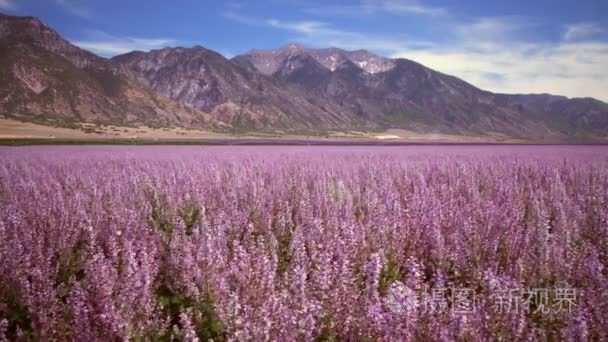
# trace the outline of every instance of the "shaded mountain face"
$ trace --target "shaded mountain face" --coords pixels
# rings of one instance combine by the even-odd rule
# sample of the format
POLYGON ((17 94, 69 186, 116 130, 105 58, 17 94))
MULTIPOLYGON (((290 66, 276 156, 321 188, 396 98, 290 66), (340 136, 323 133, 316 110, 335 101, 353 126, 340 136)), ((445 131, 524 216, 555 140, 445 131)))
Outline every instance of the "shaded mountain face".
POLYGON ((55 32, 33 17, 15 17, 0 15, 0 108, 0 112, 4 117, 64 126, 84 122, 124 125, 176 126, 198 128, 221 128, 225 126, 204 112, 193 109, 156 94, 148 88, 137 83, 120 74, 118 68, 111 62, 72 45, 55 32))

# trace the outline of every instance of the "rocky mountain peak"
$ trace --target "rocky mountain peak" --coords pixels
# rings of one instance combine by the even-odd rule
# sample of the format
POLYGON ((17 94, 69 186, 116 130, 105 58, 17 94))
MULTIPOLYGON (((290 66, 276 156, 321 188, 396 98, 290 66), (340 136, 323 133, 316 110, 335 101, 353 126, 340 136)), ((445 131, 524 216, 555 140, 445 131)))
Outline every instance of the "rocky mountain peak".
POLYGON ((368 72, 373 74, 388 71, 394 68, 396 62, 392 59, 383 57, 373 54, 366 50, 354 50, 347 53, 349 59, 360 67, 368 72))
POLYGON ((333 72, 347 60, 352 62, 365 71, 372 74, 388 71, 394 67, 395 63, 392 59, 387 58, 376 55, 364 50, 348 51, 334 47, 324 48, 321 49, 307 48, 300 44, 292 43, 275 50, 253 50, 244 55, 262 74, 271 75, 279 71, 280 66, 284 64, 285 59, 294 54, 306 54, 311 56, 324 67, 333 72))

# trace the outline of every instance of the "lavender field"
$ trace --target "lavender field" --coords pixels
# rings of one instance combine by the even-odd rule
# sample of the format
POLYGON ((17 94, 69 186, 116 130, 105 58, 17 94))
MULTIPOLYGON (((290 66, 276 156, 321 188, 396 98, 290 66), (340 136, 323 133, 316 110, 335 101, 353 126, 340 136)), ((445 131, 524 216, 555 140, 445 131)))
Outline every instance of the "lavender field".
POLYGON ((365 341, 608 340, 608 147, 547 146, 257 147, 30 147, 0 148, 0 340, 151 341, 194 340, 365 341))

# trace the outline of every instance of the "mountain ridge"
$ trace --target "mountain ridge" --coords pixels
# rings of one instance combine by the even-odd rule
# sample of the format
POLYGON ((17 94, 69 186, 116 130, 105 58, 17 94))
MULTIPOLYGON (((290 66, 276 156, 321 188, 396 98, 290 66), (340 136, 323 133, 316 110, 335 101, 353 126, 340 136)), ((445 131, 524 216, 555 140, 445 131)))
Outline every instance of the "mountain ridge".
POLYGON ((364 50, 347 51, 337 48, 313 49, 292 43, 275 50, 253 50, 230 59, 203 46, 166 48, 149 51, 134 51, 107 59, 74 46, 35 17, 16 17, 0 14, 0 76, 3 81, 0 87, 0 113, 6 117, 58 125, 75 121, 136 124, 228 130, 322 133, 328 131, 383 131, 389 129, 404 129, 423 134, 428 133, 543 139, 566 139, 584 137, 599 139, 608 139, 608 104, 592 98, 570 98, 547 94, 498 94, 480 89, 456 77, 432 70, 415 61, 382 57, 364 50))
MULTIPOLYGON (((364 93, 354 93, 361 107, 375 107, 377 117, 393 112, 401 112, 407 115, 397 115, 398 120, 411 119, 413 114, 432 121, 444 132, 457 130, 461 133, 480 131, 485 132, 494 132, 511 136, 570 136, 590 133, 605 137, 608 113, 608 106, 599 100, 588 98, 570 98, 552 95, 517 95, 492 93, 478 88, 456 77, 432 70, 417 62, 405 59, 383 59, 391 61, 390 67, 380 72, 368 72, 358 80, 358 85, 363 84, 376 95, 371 98, 365 99, 364 93), (549 104, 558 101, 564 107, 569 107, 567 112, 549 104), (594 103, 586 108, 572 104, 590 101, 594 103)), ((259 60, 260 53, 257 49, 252 55, 243 55, 264 72, 263 67, 272 64, 267 58, 284 59, 287 46, 276 50, 265 50, 262 54, 266 59, 259 60)), ((317 60, 324 57, 323 53, 335 54, 336 52, 343 54, 354 53, 334 48, 326 49, 309 49, 301 47, 289 52, 289 58, 293 58, 294 53, 307 54, 317 60)), ((318 88, 333 84, 326 80, 319 80, 317 90, 326 96, 333 94, 318 88)), ((280 77, 283 71, 277 70, 272 74, 280 77)), ((326 67, 335 75, 336 70, 326 67)), ((413 120, 415 124, 421 124, 420 120, 413 120)), ((373 108, 366 113, 374 113, 373 108)), ((410 125, 404 128, 417 128, 410 125)))

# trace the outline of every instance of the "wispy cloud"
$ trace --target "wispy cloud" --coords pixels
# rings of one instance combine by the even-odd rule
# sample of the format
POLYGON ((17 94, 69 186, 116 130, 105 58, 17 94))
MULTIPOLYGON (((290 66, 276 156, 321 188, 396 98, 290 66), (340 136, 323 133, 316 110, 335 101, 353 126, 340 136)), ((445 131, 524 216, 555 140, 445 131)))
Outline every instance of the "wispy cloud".
POLYGON ((89 9, 85 7, 82 6, 79 2, 72 0, 55 0, 57 4, 65 10, 72 14, 82 18, 89 19, 91 18, 91 13, 89 9))
POLYGON ((425 5, 421 2, 417 1, 391 0, 372 0, 364 2, 364 5, 379 10, 390 13, 403 13, 423 15, 438 16, 447 14, 447 9, 441 7, 437 7, 425 5))
POLYGON ((578 23, 566 25, 564 34, 563 36, 564 40, 571 41, 588 39, 592 38, 597 35, 603 33, 604 31, 600 24, 595 22, 582 22, 578 23))
POLYGON ((450 30, 455 32, 459 41, 477 41, 494 42, 518 39, 523 33, 536 25, 534 19, 515 16, 504 16, 502 17, 488 17, 476 18, 471 21, 454 25, 450 30))
POLYGON ((336 30, 331 28, 330 24, 324 22, 314 21, 282 21, 275 19, 268 19, 263 22, 269 26, 283 29, 305 34, 331 34, 335 35, 346 34, 348 33, 345 31, 336 30))
POLYGON ((298 21, 291 21, 253 17, 233 12, 227 12, 223 15, 229 19, 245 24, 255 26, 277 28, 288 32, 292 32, 294 35, 287 40, 292 41, 297 41, 312 47, 321 47, 332 46, 351 50, 358 49, 364 49, 373 50, 378 52, 389 53, 412 46, 429 46, 429 42, 411 40, 404 37, 387 37, 362 33, 339 29, 327 22, 310 20, 298 21))
POLYGON ((336 6, 332 5, 324 6, 310 7, 303 9, 303 12, 318 15, 337 15, 356 16, 377 14, 408 15, 440 16, 448 14, 448 10, 443 7, 438 7, 426 5, 420 1, 414 0, 363 0, 354 5, 344 5, 336 6))
POLYGON ((7 10, 15 10, 18 8, 16 4, 11 0, 0 0, 0 9, 7 10))
POLYGON ((101 31, 87 31, 87 39, 77 40, 72 41, 72 43, 82 48, 102 56, 109 57, 120 54, 127 53, 136 50, 145 51, 181 45, 187 45, 173 38, 153 38, 131 37, 124 37, 114 36, 101 31))
POLYGON ((260 19, 251 17, 240 13, 239 13, 232 8, 228 10, 223 12, 222 15, 225 18, 239 23, 259 26, 257 25, 262 25, 263 23, 260 19))

